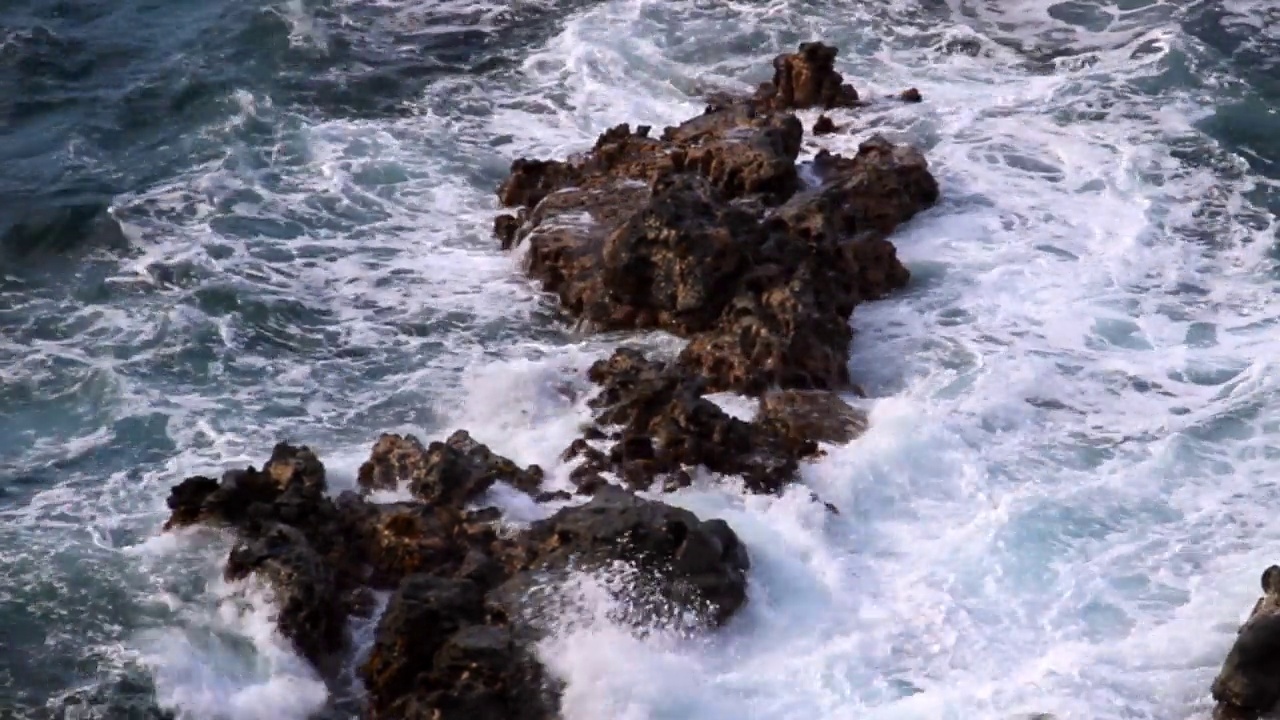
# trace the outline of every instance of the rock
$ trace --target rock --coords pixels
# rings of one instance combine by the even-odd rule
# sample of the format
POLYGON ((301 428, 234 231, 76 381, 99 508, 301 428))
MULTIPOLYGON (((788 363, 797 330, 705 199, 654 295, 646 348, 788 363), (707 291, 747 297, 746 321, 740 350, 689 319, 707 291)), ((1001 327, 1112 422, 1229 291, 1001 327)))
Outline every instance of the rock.
POLYGON ((836 133, 839 129, 831 118, 825 114, 818 117, 813 126, 812 131, 814 135, 823 135, 836 133))
POLYGON ((459 506, 474 499, 486 491, 497 481, 504 481, 525 492, 534 493, 542 482, 543 473, 537 465, 522 469, 510 460, 494 453, 486 446, 477 442, 464 430, 458 430, 444 442, 434 442, 425 449, 413 435, 383 434, 375 444, 370 459, 360 467, 357 483, 366 490, 393 489, 406 482, 414 495, 434 504, 459 506))
POLYGON ((1261 579, 1263 594, 1238 632, 1238 636, 1211 688, 1216 704, 1213 718, 1221 720, 1235 720, 1252 719, 1273 711, 1280 702, 1280 566, 1272 565, 1265 570, 1261 579))
POLYGON ((509 250, 515 245, 519 229, 521 224, 521 220, 518 216, 509 214, 503 214, 496 217, 494 223, 494 235, 499 238, 503 250, 509 250))
POLYGON ((314 664, 323 668, 332 656, 346 645, 344 594, 338 585, 334 570, 312 546, 305 535, 297 529, 283 524, 273 524, 257 535, 241 538, 229 555, 225 573, 228 580, 240 580, 253 573, 265 580, 272 590, 277 608, 276 623, 282 635, 291 640, 300 653, 314 664))
POLYGON ((647 490, 657 479, 673 479, 672 488, 689 484, 684 468, 700 465, 718 473, 742 476, 748 489, 755 492, 775 492, 795 478, 799 459, 818 452, 814 442, 793 445, 768 427, 735 419, 705 397, 707 381, 681 364, 651 361, 635 350, 619 349, 608 359, 594 363, 588 377, 602 388, 589 403, 598 410, 596 421, 612 444, 607 452, 594 449, 584 437, 573 444, 565 454, 586 461, 573 475, 582 492, 590 495, 605 484, 598 473, 615 472, 628 487, 647 490))
POLYGON ((604 251, 603 275, 598 279, 609 288, 613 302, 634 308, 637 324, 667 328, 684 335, 707 329, 716 322, 730 297, 726 292, 745 271, 751 249, 749 237, 758 230, 753 216, 717 202, 711 183, 699 176, 682 175, 671 178, 625 223, 609 236, 604 251))
POLYGON ((612 572, 619 562, 640 571, 637 576, 645 588, 628 588, 628 610, 635 614, 625 619, 643 625, 660 618, 684 615, 691 611, 708 623, 723 624, 746 602, 746 574, 750 566, 748 552, 724 520, 702 521, 689 511, 644 499, 613 487, 600 490, 587 504, 562 509, 550 518, 534 523, 518 541, 528 558, 525 569, 495 591, 498 600, 510 604, 536 596, 538 586, 568 570, 612 572))
POLYGON ((866 232, 888 234, 921 211, 935 204, 939 197, 939 186, 929 171, 927 161, 917 149, 904 145, 896 145, 877 135, 860 144, 857 155, 850 159, 822 151, 814 158, 814 168, 823 183, 819 191, 834 202, 841 232, 851 235, 866 232))
POLYGON ((834 68, 834 62, 839 50, 819 42, 809 42, 800 44, 798 52, 779 55, 774 60, 774 74, 772 82, 763 84, 756 95, 757 102, 776 109, 791 109, 853 107, 858 104, 858 94, 834 68))
POLYGON ((407 575, 426 572, 450 576, 460 573, 474 548, 484 548, 496 537, 488 519, 477 517, 478 513, 465 513, 453 507, 425 505, 421 503, 395 503, 386 505, 363 504, 348 515, 361 545, 359 550, 371 567, 370 584, 380 588, 393 588, 407 575))
POLYGON ((756 422, 769 424, 778 429, 781 434, 798 442, 809 440, 833 443, 847 443, 862 434, 867 429, 868 423, 866 415, 848 404, 838 394, 822 391, 774 390, 762 396, 756 422))
POLYGON ((820 152, 813 164, 820 186, 797 193, 795 165, 801 131, 795 118, 730 102, 678 126, 666 128, 658 140, 620 126, 603 133, 588 156, 575 162, 577 187, 551 192, 530 212, 523 231, 530 242, 529 270, 569 313, 602 330, 660 328, 691 339, 681 359, 709 380, 709 389, 759 394, 769 387, 845 390, 851 386, 846 363, 852 334, 846 322, 856 303, 879 298, 908 282, 909 274, 884 234, 937 200, 938 189, 920 153, 875 137, 863 143, 853 159, 820 152))
POLYGON ((903 91, 897 97, 904 102, 915 103, 922 102, 923 99, 921 94, 917 88, 910 88, 903 91))
POLYGON ((306 514, 326 489, 325 470, 310 448, 279 443, 273 450, 272 456, 260 471, 253 467, 225 472, 220 483, 202 475, 188 478, 171 490, 166 503, 172 512, 164 527, 168 529, 199 523, 234 524, 244 523, 255 509, 265 517, 274 514, 292 522, 293 515, 306 514))
POLYGON ((521 158, 514 161, 511 166, 509 175, 498 191, 499 200, 504 207, 526 206, 531 207, 539 203, 545 196, 562 188, 571 186, 579 180, 578 170, 570 164, 559 161, 544 161, 521 158))
POLYGON ((416 694, 422 690, 446 690, 426 685, 435 662, 435 656, 452 634, 463 628, 483 621, 483 590, 471 581, 437 577, 429 574, 416 574, 405 578, 391 599, 378 625, 373 646, 361 672, 370 697, 370 717, 397 717, 386 712, 402 698, 416 694))

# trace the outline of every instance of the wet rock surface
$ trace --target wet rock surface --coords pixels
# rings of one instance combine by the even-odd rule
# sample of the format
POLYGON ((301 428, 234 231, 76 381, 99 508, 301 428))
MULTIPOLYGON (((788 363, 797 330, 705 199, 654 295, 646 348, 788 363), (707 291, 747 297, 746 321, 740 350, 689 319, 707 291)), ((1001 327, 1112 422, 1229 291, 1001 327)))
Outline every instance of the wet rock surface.
POLYGON ((325 467, 310 449, 281 443, 263 467, 229 471, 219 482, 200 475, 183 481, 171 491, 169 529, 199 524, 234 529, 237 539, 224 568, 229 581, 255 576, 272 590, 278 629, 328 680, 336 682, 341 661, 353 654, 348 619, 368 613, 369 590, 390 590, 391 596, 360 674, 368 694, 369 718, 556 718, 558 685, 543 672, 532 645, 547 629, 530 599, 579 571, 626 575, 618 590, 645 598, 626 619, 642 627, 664 617, 698 617, 706 627, 723 623, 746 602, 747 550, 727 524, 609 487, 584 504, 564 508, 522 530, 502 533, 498 508, 471 508, 479 487, 499 476, 524 478, 523 490, 538 491, 527 472, 461 432, 425 448, 410 437, 385 435, 376 442, 360 478, 383 477, 425 485, 414 501, 377 504, 350 490, 332 499, 326 492, 325 467))
MULTIPOLYGON (((816 42, 776 57, 773 78, 749 98, 712 95, 703 114, 661 132, 621 125, 604 132, 589 151, 565 160, 518 159, 497 194, 503 205, 516 209, 494 223, 503 247, 527 246, 527 273, 557 298, 565 313, 600 331, 661 329, 688 340, 674 362, 653 362, 630 350, 594 365, 589 377, 600 387, 595 426, 566 450, 566 458, 582 460, 573 474, 580 490, 588 494, 610 481, 635 489, 684 487, 696 468, 743 476, 752 491, 776 492, 794 478, 800 460, 817 454, 814 440, 848 442, 866 423, 840 409, 825 426, 814 418, 764 416, 748 423, 732 418, 702 396, 724 390, 759 397, 777 390, 854 392, 847 365, 854 333, 848 322, 857 304, 880 299, 910 282, 888 234, 939 199, 939 187, 920 151, 872 134, 851 158, 820 151, 809 162, 799 162, 805 131, 791 109, 857 107, 857 93, 835 69, 836 49, 816 42)), ((814 133, 835 131, 835 120, 823 114, 814 133)))
POLYGON ((1217 720, 1251 720, 1262 717, 1271 717, 1280 707, 1280 566, 1272 565, 1264 571, 1261 578, 1263 595, 1256 603, 1248 618, 1238 631, 1238 636, 1211 688, 1216 705, 1213 716, 1217 720))
POLYGON ((237 538, 224 570, 229 579, 256 578, 272 589, 281 633, 333 684, 353 658, 350 618, 370 616, 377 590, 390 597, 358 671, 366 692, 365 716, 377 720, 548 719, 557 717, 560 686, 536 658, 535 643, 571 615, 562 609, 566 584, 583 575, 612 578, 605 585, 619 600, 616 620, 642 629, 671 621, 708 628, 724 624, 747 602, 748 549, 728 525, 635 493, 687 487, 701 471, 741 478, 748 492, 778 493, 797 478, 801 462, 820 453, 819 443, 846 443, 865 430, 867 419, 839 396, 854 389, 847 367, 854 307, 903 287, 910 278, 887 235, 938 199, 938 187, 919 151, 873 135, 850 158, 823 152, 800 163, 805 130, 791 109, 858 107, 858 94, 835 69, 836 49, 810 42, 775 59, 773 79, 751 97, 714 97, 702 115, 655 134, 650 127, 615 126, 583 154, 562 160, 517 159, 497 193, 506 212, 492 226, 503 248, 525 251, 528 271, 571 317, 601 331, 661 329, 688 341, 672 358, 622 348, 590 366, 592 422, 562 455, 579 496, 545 485, 543 469, 504 458, 462 430, 427 444, 412 435, 383 434, 355 478, 357 489, 331 496, 324 466, 311 448, 280 443, 263 466, 186 479, 171 490, 166 531, 194 525, 229 528, 237 538), (570 503, 524 527, 511 524, 487 501, 498 482, 529 495, 531 505, 570 503), (737 418, 707 396, 724 390, 752 396, 760 403, 755 418, 737 418), (375 502, 383 492, 407 492, 408 501, 375 502))

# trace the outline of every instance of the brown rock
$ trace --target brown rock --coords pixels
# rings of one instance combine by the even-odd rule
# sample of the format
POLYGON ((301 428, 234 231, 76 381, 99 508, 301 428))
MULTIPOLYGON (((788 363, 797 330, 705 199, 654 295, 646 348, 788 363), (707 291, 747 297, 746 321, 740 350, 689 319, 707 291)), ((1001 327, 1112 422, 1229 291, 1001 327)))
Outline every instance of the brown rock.
POLYGON ((370 459, 361 466, 358 475, 358 483, 364 490, 393 489, 407 482, 412 493, 431 503, 458 507, 483 493, 496 481, 504 481, 526 492, 535 493, 542 480, 542 470, 536 465, 523 469, 507 458, 495 454, 486 446, 477 442, 464 430, 458 430, 444 442, 434 442, 425 449, 413 435, 383 434, 374 446, 370 459))
POLYGON ((917 88, 910 88, 899 93, 899 99, 905 102, 914 103, 922 102, 923 99, 921 94, 917 88))
POLYGON ((756 101, 777 109, 790 109, 852 107, 858 105, 858 94, 834 68, 834 62, 839 50, 818 41, 800 44, 798 52, 779 55, 774 59, 774 76, 772 82, 764 84, 757 93, 756 101))
POLYGON ((556 607, 538 607, 536 598, 549 577, 556 577, 570 569, 611 572, 619 560, 642 572, 646 584, 657 592, 651 596, 641 593, 629 598, 627 621, 643 626, 657 618, 672 619, 693 612, 709 623, 722 624, 747 602, 746 573, 751 564, 746 548, 723 520, 702 521, 689 511, 641 498, 614 487, 603 488, 585 505, 562 509, 550 518, 534 523, 519 541, 525 548, 526 569, 496 590, 491 601, 509 605, 520 605, 525 613, 556 612, 556 607))
POLYGON ((819 116, 812 129, 813 135, 823 135, 835 133, 839 129, 831 118, 825 114, 819 116))
POLYGON ((823 182, 821 193, 831 200, 842 232, 847 235, 869 232, 886 235, 924 209, 936 203, 939 196, 939 186, 929 171, 927 161, 921 153, 913 147, 893 144, 880 136, 874 136, 861 144, 855 158, 847 158, 822 151, 814 158, 814 169, 823 182))
POLYGON ((569 163, 557 161, 545 161, 520 158, 512 163, 510 173, 499 189, 498 196, 503 207, 534 206, 550 193, 573 185, 580 180, 578 170, 569 163))
POLYGON ((777 390, 762 395, 756 421, 771 424, 789 438, 836 443, 847 443, 866 431, 868 424, 866 415, 848 404, 838 394, 824 391, 777 390))

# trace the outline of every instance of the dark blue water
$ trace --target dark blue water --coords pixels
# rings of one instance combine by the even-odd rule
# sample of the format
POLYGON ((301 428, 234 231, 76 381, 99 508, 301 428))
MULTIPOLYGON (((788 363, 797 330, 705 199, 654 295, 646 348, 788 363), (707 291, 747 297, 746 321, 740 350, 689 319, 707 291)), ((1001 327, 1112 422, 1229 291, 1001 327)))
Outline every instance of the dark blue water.
MULTIPOLYGON (((198 618, 216 613, 217 538, 171 552, 154 552, 167 487, 185 474, 260 460, 277 439, 305 440, 348 471, 378 432, 406 427, 441 433, 462 418, 484 418, 508 396, 552 396, 553 371, 514 381, 471 372, 481 360, 536 360, 582 342, 523 280, 487 235, 492 191, 513 156, 527 149, 563 151, 593 133, 583 108, 620 122, 698 107, 688 67, 714 68, 715 78, 760 79, 759 59, 824 30, 826 14, 847 10, 799 2, 723 7, 694 3, 636 10, 651 53, 630 55, 635 85, 609 85, 608 38, 590 36, 588 17, 630 12, 621 0, 499 4, 344 0, 168 0, 8 0, 0 6, 0 718, 274 717, 246 700, 228 710, 190 693, 306 674, 285 663, 219 655, 225 628, 198 618), (687 106, 646 102, 657 93, 685 93, 687 106), (698 38, 681 28, 729 27, 725 36, 698 38), (195 669, 222 664, 206 678, 195 669)), ((1177 161, 1156 184, 1195 174, 1216 179, 1182 207, 1192 217, 1170 241, 1201 245, 1210 256, 1225 244, 1224 227, 1253 228, 1271 243, 1280 206, 1280 10, 1264 2, 941 2, 856 4, 875 22, 829 39, 849 49, 842 58, 865 69, 878 52, 957 56, 973 65, 931 79, 938 87, 972 87, 974 72, 1063 77, 1113 88, 1114 96, 1085 87, 1079 103, 1043 110, 1055 123, 1152 122, 1155 99, 1211 98, 1169 154, 1177 161), (1129 43, 1136 62, 1161 52, 1158 71, 1134 80, 1087 72, 1090 54, 1129 43)), ((554 462, 558 427, 575 421, 554 399, 521 460, 554 462)), ((964 167, 944 160, 952 190, 963 190, 964 167)), ((910 127, 922 144, 939 143, 928 128, 910 127)))

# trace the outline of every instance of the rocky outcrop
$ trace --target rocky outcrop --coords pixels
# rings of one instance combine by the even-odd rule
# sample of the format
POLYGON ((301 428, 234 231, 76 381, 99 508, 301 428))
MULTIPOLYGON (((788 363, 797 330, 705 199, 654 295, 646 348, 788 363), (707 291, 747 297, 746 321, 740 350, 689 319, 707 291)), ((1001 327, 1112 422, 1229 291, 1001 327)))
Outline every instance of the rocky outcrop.
POLYGON ((558 685, 542 671, 532 645, 546 629, 538 594, 576 572, 627 573, 631 581, 614 586, 645 601, 624 604, 633 611, 625 620, 643 626, 667 617, 700 618, 708 627, 726 622, 746 601, 747 550, 728 525, 616 489, 604 489, 584 505, 567 507, 515 534, 499 532, 497 508, 467 509, 487 485, 501 478, 534 493, 536 476, 460 432, 425 448, 410 436, 382 435, 360 473, 361 485, 378 488, 409 482, 418 501, 379 504, 351 491, 330 499, 323 465, 311 449, 279 443, 266 465, 227 472, 219 482, 200 475, 183 481, 170 494, 169 530, 197 524, 232 528, 238 538, 225 564, 228 580, 256 576, 273 590, 280 632, 328 678, 351 651, 347 618, 369 611, 369 589, 393 590, 361 673, 368 695, 368 717, 422 720, 477 718, 547 720, 556 717, 558 685))
MULTIPOLYGON (((939 188, 919 150, 872 135, 851 158, 820 151, 809 163, 799 163, 804 131, 792 108, 855 108, 859 97, 834 68, 837 50, 821 43, 808 43, 775 59, 773 79, 750 98, 715 96, 701 115, 653 136, 649 127, 618 126, 603 133, 588 152, 567 160, 516 160, 498 193, 501 203, 518 210, 494 222, 504 247, 523 246, 528 270, 571 316, 601 330, 662 329, 689 340, 674 363, 652 363, 629 351, 594 367, 590 377, 601 386, 596 429, 573 444, 566 455, 585 459, 574 476, 588 493, 612 473, 629 488, 678 487, 688 482, 688 469, 699 465, 718 473, 743 474, 751 490, 773 492, 794 476, 797 460, 814 454, 812 439, 779 442, 803 424, 734 421, 700 396, 722 390, 758 396, 777 390, 853 391, 847 365, 853 334, 848 322, 857 304, 882 298, 910 281, 887 235, 938 199, 939 188)), ((851 438, 854 431, 829 429, 822 439, 851 438)), ((819 131, 834 131, 834 122, 825 115, 819 131)))
POLYGON ((1253 720, 1280 709, 1280 566, 1272 565, 1264 571, 1261 578, 1263 595, 1256 603, 1248 619, 1239 629, 1237 638, 1211 688, 1216 705, 1214 713, 1215 720, 1253 720))
POLYGON ((361 466, 358 475, 358 484, 366 490, 394 490, 404 483, 413 495, 431 503, 458 504, 473 500, 501 480, 527 492, 532 492, 541 484, 543 472, 536 464, 522 469, 509 460, 491 452, 488 447, 475 441, 465 430, 459 430, 443 442, 434 442, 424 449, 417 437, 392 434, 383 434, 374 446, 370 459, 361 466))
POLYGON ((591 401, 596 413, 597 431, 574 442, 565 456, 584 459, 572 475, 584 492, 593 492, 604 484, 601 473, 614 473, 626 486, 639 490, 649 489, 657 480, 668 490, 690 483, 686 468, 701 466, 714 472, 742 477, 750 491, 775 492, 795 478, 799 460, 817 452, 815 442, 794 443, 768 426, 736 419, 705 397, 707 381, 681 363, 652 361, 635 350, 620 349, 607 359, 594 363, 588 377, 602 389, 591 401))
POLYGON ((802 109, 818 107, 828 109, 839 107, 855 107, 859 101, 859 96, 852 86, 844 82, 842 75, 833 68, 838 49, 819 42, 809 42, 800 44, 798 52, 780 55, 774 59, 774 75, 772 81, 761 85, 755 96, 757 102, 778 109, 802 109))

